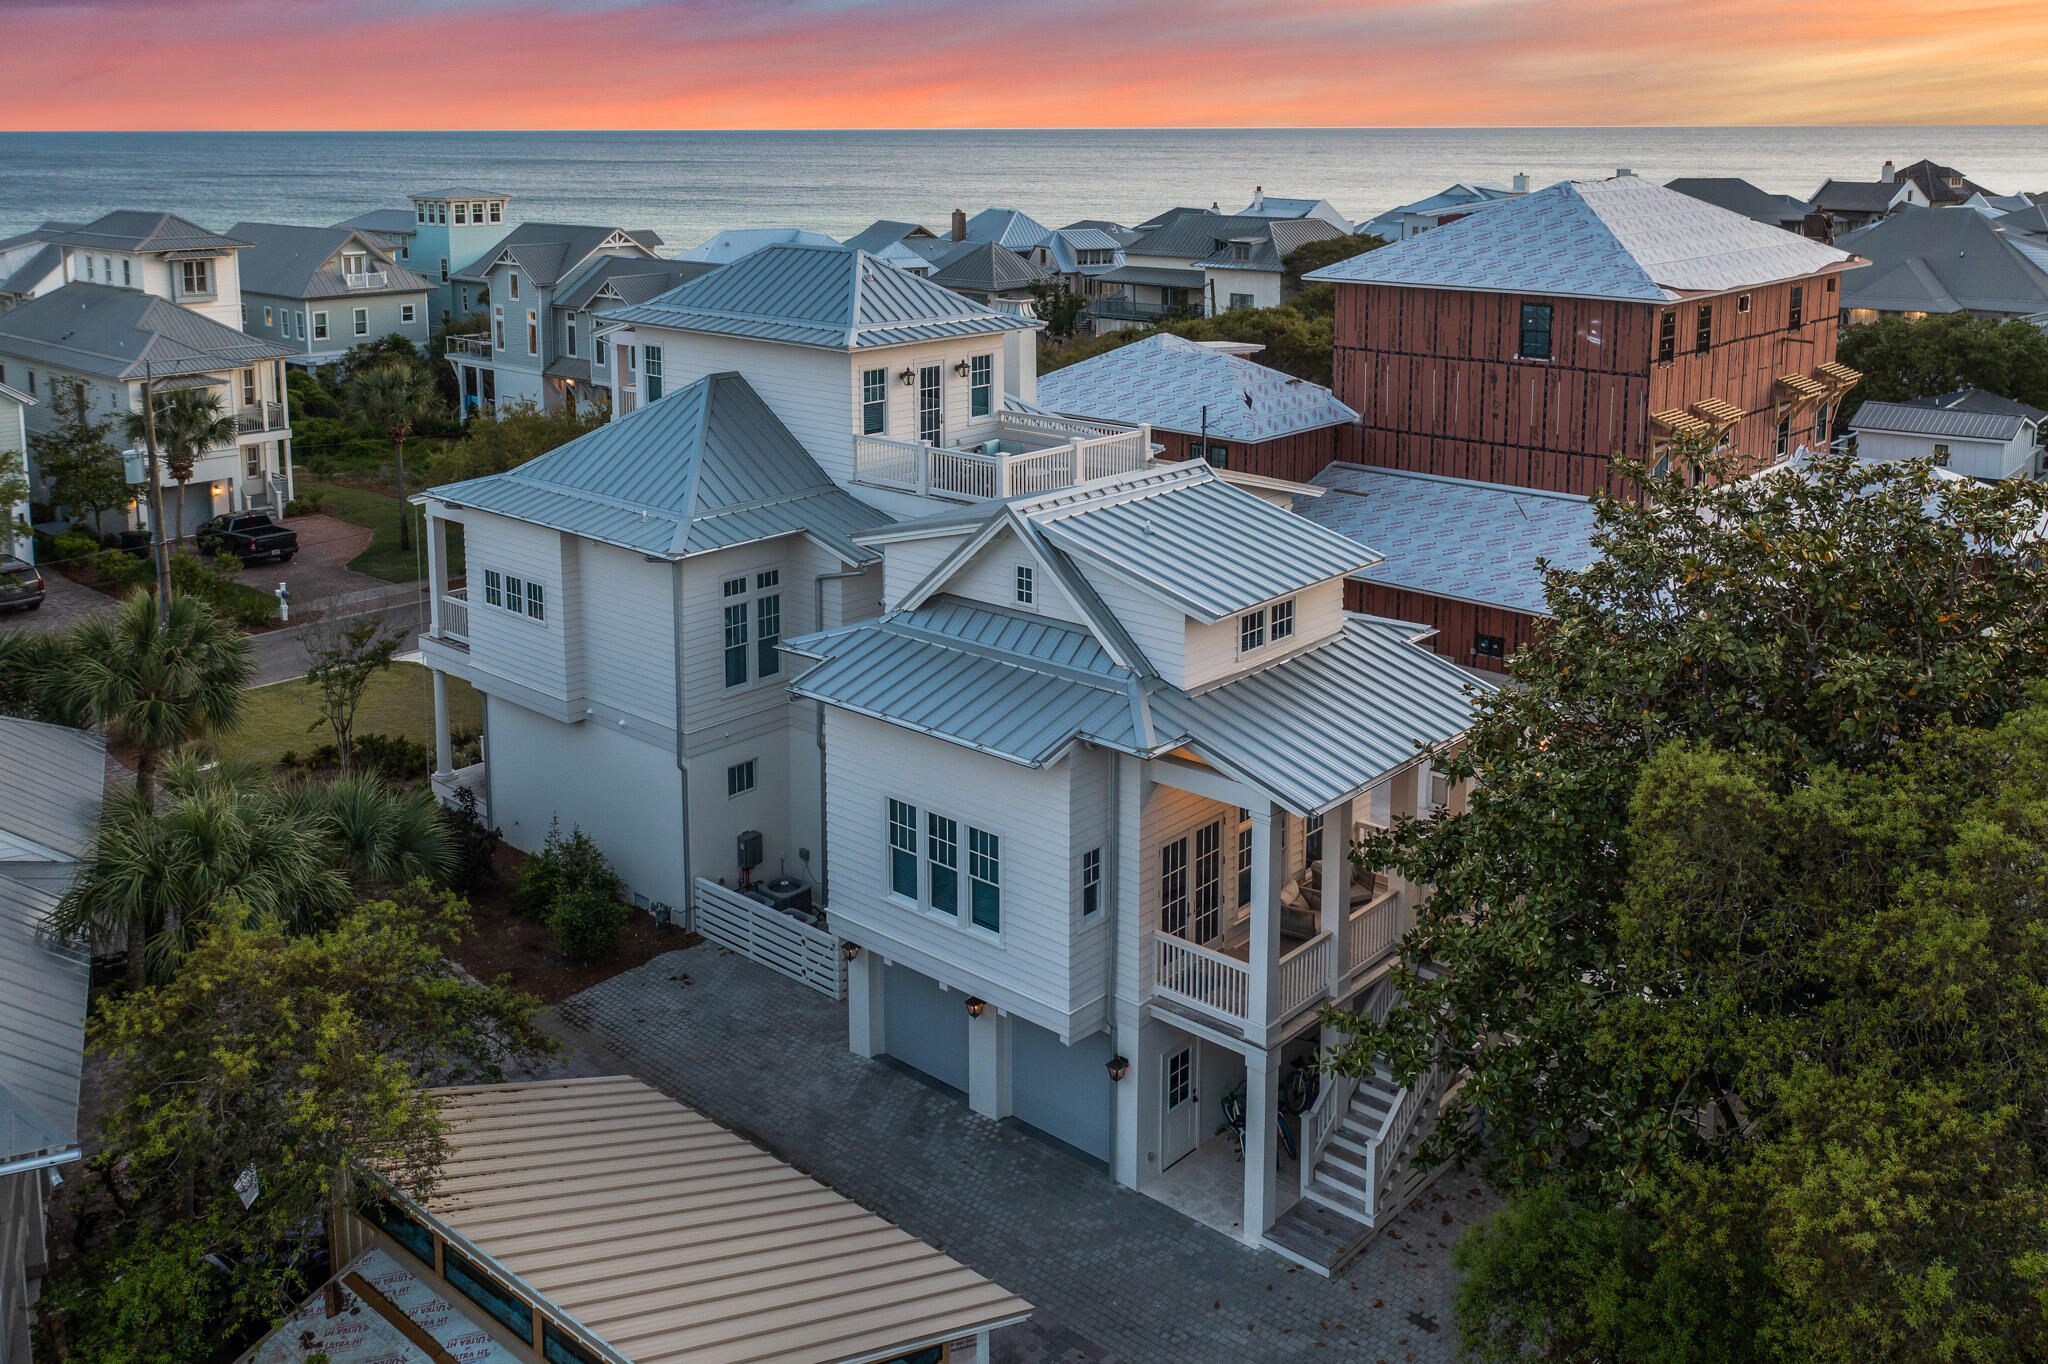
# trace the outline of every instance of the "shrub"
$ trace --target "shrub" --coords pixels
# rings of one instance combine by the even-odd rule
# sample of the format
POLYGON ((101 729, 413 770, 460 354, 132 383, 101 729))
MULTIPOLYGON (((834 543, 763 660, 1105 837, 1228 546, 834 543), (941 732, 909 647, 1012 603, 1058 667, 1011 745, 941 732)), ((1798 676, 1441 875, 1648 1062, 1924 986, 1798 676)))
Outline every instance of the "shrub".
POLYGON ((300 764, 301 760, 297 750, 289 749, 283 752, 277 760, 280 765, 288 769, 296 769, 300 764))
POLYGON ((244 629, 267 625, 275 614, 277 604, 274 595, 237 581, 234 575, 240 564, 230 556, 206 557, 181 551, 170 557, 170 577, 174 591, 202 598, 244 629))
POLYGON ((468 894, 496 881, 495 855, 502 842, 501 830, 487 824, 480 814, 475 792, 465 787, 457 789, 453 807, 443 807, 443 818, 450 831, 452 850, 449 882, 452 889, 468 894))
POLYGON ((100 544, 96 536, 82 530, 72 530, 59 535, 50 543, 49 552, 54 560, 80 563, 96 558, 100 550, 100 544))
POLYGON ((621 901, 592 889, 571 889, 558 894, 546 914, 545 923, 566 958, 573 963, 584 964, 603 959, 615 952, 630 908, 621 901))
POLYGON ((423 743, 404 736, 387 736, 376 732, 355 736, 352 742, 352 758, 357 770, 373 771, 391 781, 400 782, 416 781, 431 770, 432 755, 423 743))
POLYGON ((321 509, 322 504, 316 499, 308 497, 295 497, 286 504, 283 515, 290 517, 317 514, 321 509))
POLYGON ((123 588, 152 576, 152 567, 147 560, 139 560, 121 549, 106 549, 93 557, 93 566, 100 582, 115 588, 123 588))

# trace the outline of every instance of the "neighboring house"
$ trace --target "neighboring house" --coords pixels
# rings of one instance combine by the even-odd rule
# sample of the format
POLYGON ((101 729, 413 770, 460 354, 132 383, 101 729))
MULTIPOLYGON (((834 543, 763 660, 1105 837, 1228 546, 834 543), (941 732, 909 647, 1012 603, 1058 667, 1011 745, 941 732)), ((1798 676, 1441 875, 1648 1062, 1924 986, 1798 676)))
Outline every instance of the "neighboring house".
POLYGON ((172 213, 118 209, 84 225, 48 223, 34 234, 56 257, 39 250, 1 287, 16 305, 78 281, 134 290, 168 300, 225 326, 237 329, 241 325, 238 253, 248 243, 204 229, 172 213))
POLYGON ((1053 268, 1065 290, 1090 298, 1098 297, 1104 289, 1100 279, 1122 263, 1122 246, 1135 235, 1110 224, 1083 222, 1056 229, 1051 245, 1055 261, 1053 268))
POLYGON ((1053 271, 1059 264, 1055 257, 1055 232, 1019 210, 989 208, 965 220, 963 231, 960 225, 960 213, 956 210, 954 240, 998 244, 1014 252, 1042 270, 1053 271))
POLYGON ((363 232, 393 254, 400 264, 412 268, 415 260, 414 251, 420 225, 417 209, 380 209, 365 212, 331 225, 335 228, 363 232))
POLYGON ((1824 237, 1827 229, 1826 221, 1811 204, 1788 195, 1768 193, 1744 179, 1725 177, 1688 177, 1666 182, 1666 188, 1766 224, 1813 237, 1824 237))
MULTIPOLYGON (((0 381, 0 470, 9 467, 10 459, 20 461, 25 470, 28 448, 27 408, 37 404, 37 399, 0 381)), ((23 531, 31 512, 31 504, 25 501, 10 506, 0 502, 0 552, 11 553, 30 562, 35 561, 33 538, 23 531)))
POLYGON ((1992 220, 2004 230, 2027 239, 2027 244, 2048 245, 2048 201, 2030 201, 2027 205, 1996 217, 1992 220))
POLYGON ((933 268, 933 257, 917 248, 939 245, 943 241, 927 229, 913 223, 890 220, 879 220, 862 231, 844 240, 841 244, 868 252, 910 273, 929 276, 933 268))
MULTIPOLYGON (((27 417, 31 433, 58 420, 52 401, 57 380, 81 380, 92 409, 122 421, 129 412, 140 411, 144 376, 153 377, 158 389, 189 388, 216 391, 239 429, 235 440, 202 453, 185 490, 183 524, 188 532, 213 514, 250 508, 280 509, 292 495, 291 430, 283 362, 293 352, 281 343, 252 337, 207 315, 133 288, 73 282, 0 315, 0 380, 41 400, 27 417)), ((167 483, 163 491, 167 529, 176 529, 178 486, 167 483)), ((123 525, 138 525, 146 510, 139 502, 122 517, 123 525)))
POLYGON ((1296 220, 1317 219, 1335 228, 1339 234, 1350 235, 1358 228, 1346 218, 1326 199, 1289 198, 1269 195, 1260 186, 1255 188, 1253 199, 1237 216, 1296 220))
POLYGON ((1283 258, 1304 243, 1344 234, 1319 218, 1283 219, 1178 212, 1162 225, 1124 244, 1121 264, 1094 277, 1101 288, 1118 290, 1097 297, 1086 312, 1097 333, 1151 324, 1177 310, 1208 316, 1241 307, 1272 306, 1283 300, 1283 258))
POLYGON ((1048 373, 1039 379, 1036 402, 1042 409, 1079 419, 1149 425, 1165 460, 1201 460, 1219 468, 1275 479, 1306 481, 1339 456, 1339 432, 1358 420, 1358 413, 1336 400, 1327 388, 1280 372, 1244 357, 1259 348, 1197 342, 1162 333, 1048 373))
POLYGON ((1308 481, 1324 495, 1296 497, 1294 511, 1385 556, 1352 576, 1344 589, 1347 609, 1429 627, 1428 647, 1463 666, 1500 673, 1507 659, 1533 640, 1549 613, 1539 564, 1574 572, 1598 558, 1590 540, 1596 524, 1595 508, 1586 497, 1337 462, 1308 481))
POLYGON ((1032 286, 1054 284, 1057 276, 1000 243, 971 241, 959 244, 936 261, 928 277, 931 282, 980 303, 1012 305, 1005 311, 1027 310, 1033 299, 1032 286))
POLYGON ((1895 171, 1890 161, 1885 163, 1879 179, 1913 183, 1927 204, 1938 207, 1964 204, 1974 195, 1986 192, 1955 168, 1923 159, 1895 171))
POLYGON ((1529 187, 1528 176, 1517 174, 1510 187, 1484 183, 1457 183, 1436 194, 1389 210, 1363 225, 1359 231, 1392 242, 1415 236, 1467 215, 1485 205, 1526 193, 1529 187))
POLYGON ((33 230, 0 240, 0 311, 62 284, 63 253, 61 248, 48 240, 49 236, 60 231, 75 231, 80 224, 48 221, 33 230))
POLYGON ((1861 263, 1849 253, 1770 227, 1632 176, 1558 183, 1419 236, 1333 264, 1306 277, 1337 285, 1333 387, 1338 399, 1362 414, 1355 463, 1579 494, 1626 488, 1611 464, 1615 457, 1656 465, 1675 435, 1714 437, 1756 468, 1783 458, 1812 433, 1824 441, 1835 406, 1857 375, 1835 363, 1839 272, 1861 263))
POLYGON ((2040 479, 2048 472, 2044 467, 2043 433, 2048 427, 2048 415, 2028 405, 1980 390, 1971 389, 1902 402, 1866 402, 1857 408, 1849 424, 1859 457, 1876 463, 1930 457, 1957 474, 1981 480, 2040 479))
POLYGON ((451 1147, 433 1193, 418 1201, 384 1189, 368 1171, 350 1175, 373 1196, 329 1222, 334 1279, 245 1358, 249 1364, 297 1364, 315 1353, 326 1364, 577 1364, 773 1360, 781 1364, 989 1364, 989 1333, 1028 1317, 1029 1303, 740 1137, 633 1078, 614 1076, 433 1090, 451 1147))
POLYGON ((768 246, 794 244, 831 246, 839 244, 825 234, 795 228, 728 229, 680 254, 678 259, 721 265, 729 264, 768 246))
POLYGON ((2036 318, 2048 315, 2048 239, 2010 230, 1972 211, 1913 207, 1838 240, 1841 247, 1869 260, 1872 265, 1844 282, 1840 303, 1844 322, 1851 326, 1894 315, 1909 317, 1962 312, 1991 319, 2036 318))
POLYGON ((1827 180, 1815 192, 1811 200, 1812 209, 1823 218, 1828 236, 1835 237, 1866 227, 1907 206, 1927 206, 1928 198, 1919 186, 1909 180, 1887 179, 1871 182, 1827 180))
POLYGON ((1977 191, 1960 205, 1997 221, 2010 214, 2022 214, 2039 206, 2025 194, 1997 195, 1984 191, 1977 191))
MULTIPOLYGON (((447 359, 456 372, 464 413, 517 401, 529 401, 550 410, 578 399, 579 384, 588 385, 592 346, 586 309, 560 306, 556 298, 613 258, 629 258, 653 274, 666 263, 654 252, 662 240, 651 231, 604 226, 527 222, 515 228, 454 274, 455 282, 487 292, 488 326, 484 332, 448 337, 447 359)), ((702 265, 673 270, 663 287, 669 287, 702 265)))
POLYGON ((415 229, 407 265, 433 282, 434 293, 429 303, 435 325, 444 327, 453 322, 465 320, 483 311, 484 301, 477 285, 455 279, 455 273, 504 236, 510 223, 509 192, 456 185, 410 194, 415 229))
POLYGON ((338 359, 352 347, 396 334, 424 349, 430 338, 433 282, 400 264, 382 239, 357 229, 324 228, 244 221, 230 231, 251 244, 240 253, 243 331, 290 349, 292 364, 317 365, 338 359))
POLYGON ((73 879, 77 864, 87 853, 106 782, 106 741, 88 732, 0 716, 0 789, 9 793, 0 806, 0 1364, 29 1364, 34 1308, 51 1261, 46 1218, 49 1195, 59 1169, 81 1161, 78 1112, 90 964, 85 949, 52 940, 44 924, 73 879))
POLYGON ((1358 826, 1457 800, 1430 777, 1430 763, 1468 727, 1475 679, 1412 641, 1412 629, 1344 612, 1344 579, 1377 556, 1230 483, 1203 463, 1181 463, 911 521, 855 537, 883 552, 884 616, 790 641, 795 695, 821 704, 831 932, 850 945, 850 1046, 928 1074, 989 1119, 1012 1119, 1106 1164, 1115 1179, 1325 1273, 1411 1198, 1417 1178, 1381 1140, 1383 1113, 1428 1126, 1436 1082, 1404 1092, 1330 1079, 1330 1119, 1303 1118, 1306 1150, 1279 1169, 1282 1079, 1327 1044, 1316 1006, 1360 1004, 1387 987, 1388 956, 1422 889, 1353 869, 1347 847, 1358 826), (1242 1162, 1225 1140, 1234 1095, 1244 1115, 1242 1162))

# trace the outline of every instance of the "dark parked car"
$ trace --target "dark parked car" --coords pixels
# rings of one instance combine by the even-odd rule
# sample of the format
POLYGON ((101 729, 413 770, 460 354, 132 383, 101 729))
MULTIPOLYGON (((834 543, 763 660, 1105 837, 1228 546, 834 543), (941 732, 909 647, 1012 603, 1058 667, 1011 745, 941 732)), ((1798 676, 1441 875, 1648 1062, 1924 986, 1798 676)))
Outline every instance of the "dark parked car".
POLYGON ((195 538, 204 553, 234 555, 246 563, 267 558, 287 563, 295 554, 299 546, 295 531, 279 526, 267 514, 244 512, 213 517, 199 527, 195 538))
POLYGON ((39 608, 44 598, 45 588, 43 578, 35 566, 11 554, 0 554, 0 610, 31 610, 39 608))

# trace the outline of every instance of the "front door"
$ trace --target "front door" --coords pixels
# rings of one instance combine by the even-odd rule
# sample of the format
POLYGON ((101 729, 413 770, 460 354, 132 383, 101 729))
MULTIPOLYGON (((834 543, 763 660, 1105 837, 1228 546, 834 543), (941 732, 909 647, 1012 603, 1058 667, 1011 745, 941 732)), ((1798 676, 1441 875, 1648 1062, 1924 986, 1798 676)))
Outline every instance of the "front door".
POLYGON ((1199 1143, 1198 1047, 1191 1045, 1167 1048, 1162 1058, 1162 1103, 1161 1170, 1168 1168, 1193 1151, 1199 1143))

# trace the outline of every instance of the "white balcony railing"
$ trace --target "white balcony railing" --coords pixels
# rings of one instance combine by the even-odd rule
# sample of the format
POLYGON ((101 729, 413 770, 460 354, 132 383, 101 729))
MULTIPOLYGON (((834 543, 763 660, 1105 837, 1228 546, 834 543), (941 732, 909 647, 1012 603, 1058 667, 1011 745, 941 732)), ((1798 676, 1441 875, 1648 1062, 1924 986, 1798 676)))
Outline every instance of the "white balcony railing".
POLYGON ((1368 971, 1392 952, 1403 934, 1411 924, 1400 888, 1393 888, 1351 911, 1345 926, 1349 971, 1354 978, 1368 971))
MULTIPOLYGON (((1252 1021, 1249 963, 1166 933, 1154 933, 1154 993, 1245 1030, 1252 1021)), ((1278 987, 1270 1017, 1246 1035, 1262 1035, 1264 1030, 1281 1025, 1330 992, 1335 944, 1332 934, 1320 933, 1283 955, 1278 964, 1278 987)))
POLYGON ((1150 427, 1119 429, 1069 423, 1028 414, 1003 414, 996 423, 980 432, 970 431, 949 445, 932 445, 864 435, 855 437, 855 480, 864 484, 954 500, 979 500, 1055 491, 1085 481, 1135 471, 1151 463, 1150 427), (1047 438, 1062 438, 1061 444, 1045 445, 1047 438))
POLYGON ((441 597, 440 604, 438 636, 453 642, 466 645, 469 637, 469 624, 466 588, 452 590, 441 597))
POLYGON ((1278 973, 1278 997, 1274 1023, 1284 1022, 1329 993, 1335 959, 1335 939, 1333 934, 1323 931, 1280 958, 1278 973))
POLYGON ((452 335, 447 338, 446 348, 449 355, 467 355, 478 358, 489 359, 493 356, 493 348, 491 340, 488 335, 480 334, 470 334, 452 335))
POLYGON ((259 402, 245 405, 236 412, 237 429, 242 435, 284 429, 286 425, 284 405, 277 402, 259 402))
POLYGON ((387 287, 389 282, 389 273, 385 271, 371 271, 367 272, 344 273, 345 287, 351 290, 380 289, 387 287))

